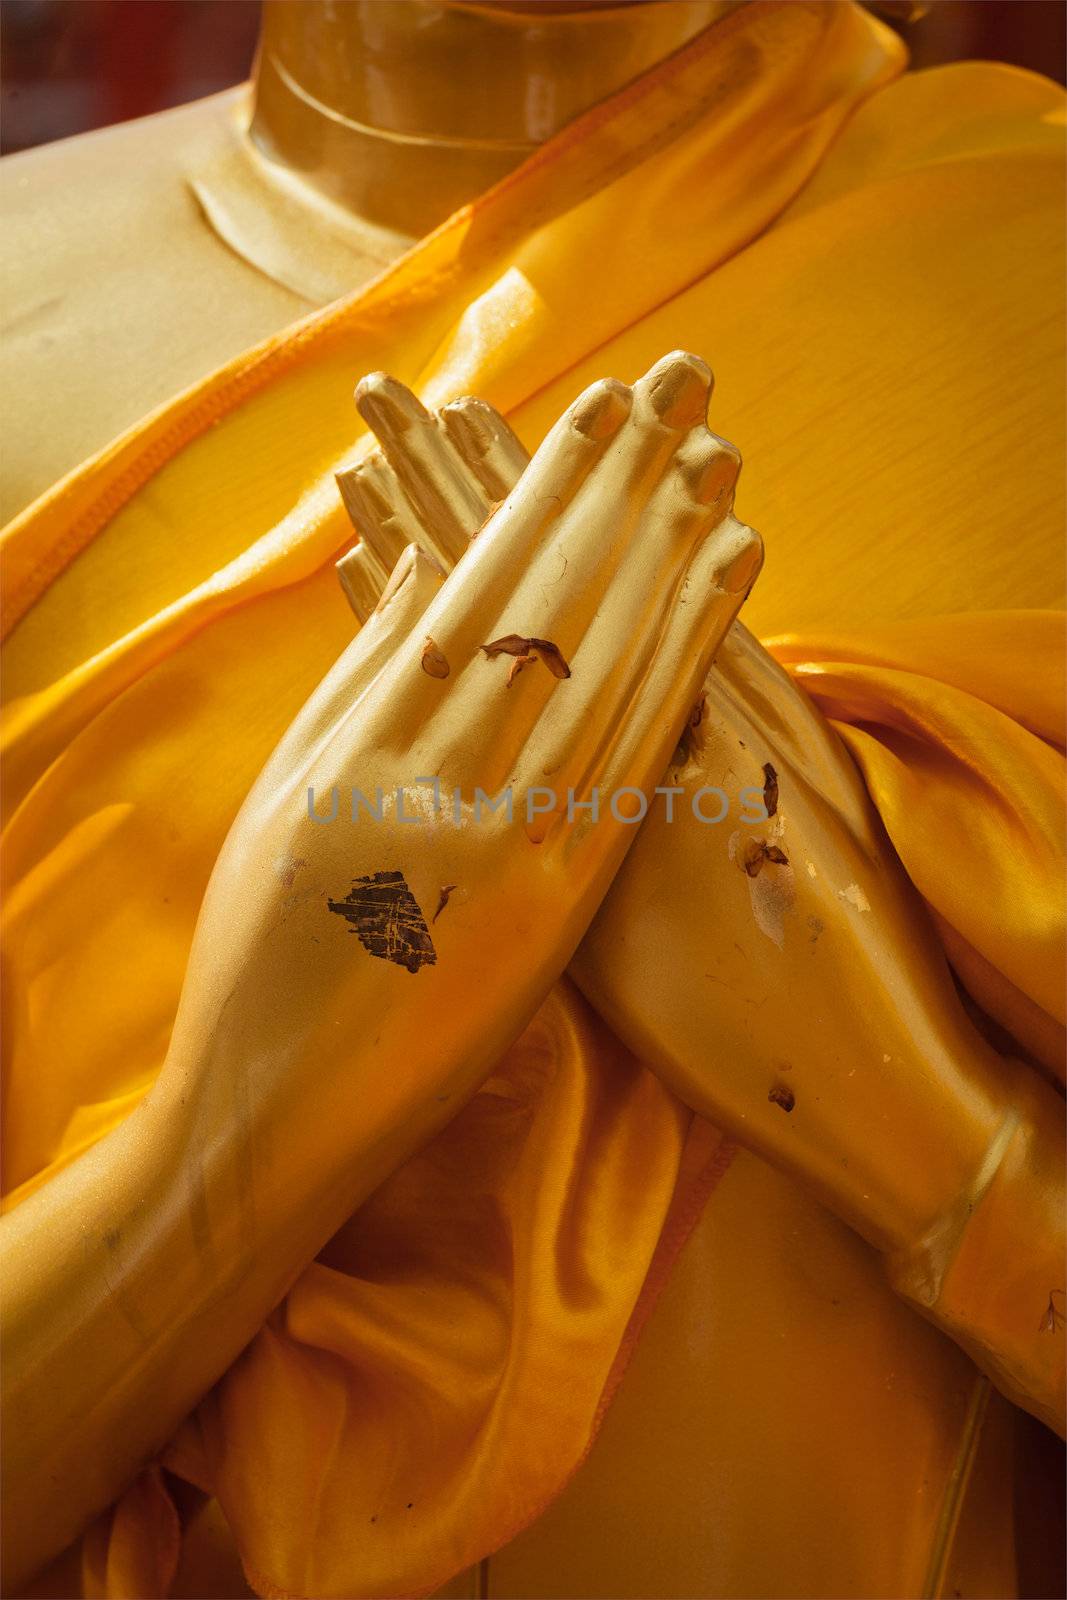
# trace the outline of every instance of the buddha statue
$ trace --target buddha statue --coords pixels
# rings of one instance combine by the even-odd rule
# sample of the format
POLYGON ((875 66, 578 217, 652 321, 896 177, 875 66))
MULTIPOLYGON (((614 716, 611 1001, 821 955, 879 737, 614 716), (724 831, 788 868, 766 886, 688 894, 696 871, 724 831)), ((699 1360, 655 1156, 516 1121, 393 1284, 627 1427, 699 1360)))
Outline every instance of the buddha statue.
POLYGON ((1058 168, 1060 91, 983 65, 908 76, 896 37, 853 4, 323 5, 276 0, 249 90, 12 161, 14 300, 7 560, 9 1108, 6 1134, 11 1593, 852 1594, 1047 1593, 1064 1286, 1056 1281, 1062 910, 1056 877, 1063 699, 1052 680, 1060 603, 1058 168), (474 810, 510 788, 552 791, 542 810, 474 810), (593 811, 595 790, 651 796, 640 816, 593 811))

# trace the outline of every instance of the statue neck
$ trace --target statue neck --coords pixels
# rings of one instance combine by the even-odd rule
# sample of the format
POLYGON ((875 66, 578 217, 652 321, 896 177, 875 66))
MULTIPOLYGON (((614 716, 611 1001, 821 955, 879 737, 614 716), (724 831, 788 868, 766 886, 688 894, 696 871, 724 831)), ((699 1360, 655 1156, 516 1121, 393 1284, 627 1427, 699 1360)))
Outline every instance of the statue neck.
POLYGON ((261 152, 364 221, 410 239, 417 238, 514 168, 569 121, 645 71, 730 10, 740 0, 655 0, 651 3, 584 6, 547 0, 495 0, 491 3, 435 3, 425 0, 267 0, 255 73, 251 136, 261 152))

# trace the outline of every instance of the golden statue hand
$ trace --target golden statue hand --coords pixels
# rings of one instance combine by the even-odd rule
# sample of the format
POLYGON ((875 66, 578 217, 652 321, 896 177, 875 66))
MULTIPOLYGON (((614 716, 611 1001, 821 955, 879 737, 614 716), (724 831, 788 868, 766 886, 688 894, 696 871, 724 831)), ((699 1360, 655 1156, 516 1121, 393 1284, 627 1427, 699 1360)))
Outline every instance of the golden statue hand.
MULTIPOLYGON (((694 1108, 815 1189, 829 1206, 884 1252, 897 1289, 965 1345, 1010 1397, 1062 1428, 1062 1318, 1048 1315, 1049 1295, 1062 1287, 1060 1101, 1027 1068, 995 1056, 966 1018, 926 913, 892 850, 852 760, 826 720, 740 623, 733 624, 705 684, 699 715, 656 801, 569 970, 625 1042, 694 1108)), ((357 401, 382 448, 339 476, 342 493, 364 540, 338 566, 356 613, 363 614, 397 538, 431 540, 444 563, 521 470, 525 453, 498 414, 478 400, 454 401, 433 420, 401 386, 377 379, 357 390, 357 401)))
POLYGON ((687 1103, 796 1176, 885 1255, 890 1279, 901 1294, 958 1340, 1007 1395, 1057 1429, 1063 1430, 1063 1326, 1047 1316, 1050 1291, 1062 1287, 1063 1229, 1062 1101, 1035 1070, 995 1054, 966 1016, 926 911, 900 866, 852 760, 828 722, 752 636, 735 622, 708 677, 704 713, 686 755, 666 780, 682 788, 668 822, 665 799, 656 803, 571 967, 571 974, 632 1050, 656 1069, 687 1103), (704 823, 688 800, 707 785, 702 814, 713 817, 736 786, 764 788, 767 821, 704 823))
POLYGON ((406 557, 368 631, 391 631, 394 649, 383 665, 377 645, 353 646, 312 698, 247 798, 212 875, 193 948, 161 1093, 239 1096, 219 1116, 247 1115, 249 1064, 255 1064, 254 1102, 273 1101, 269 1117, 287 1128, 287 1182, 312 1165, 322 1181, 331 1172, 352 1207, 353 1122, 373 1152, 359 1162, 364 1193, 451 1114, 522 1027, 569 960, 636 831, 615 817, 606 798, 625 788, 648 789, 666 762, 716 646, 758 564, 758 541, 722 512, 737 462, 703 425, 708 380, 696 363, 676 361, 629 390, 612 382, 594 386, 552 432, 516 490, 419 618, 413 584, 428 595, 435 579, 426 558, 406 557), (382 1061, 390 1068, 372 1094, 362 1092, 361 1077, 380 1078, 382 1061), (602 796, 599 818, 581 802, 602 796))
POLYGON ((738 461, 704 426, 709 375, 699 362, 681 357, 659 364, 636 388, 596 383, 565 415, 449 581, 415 549, 404 555, 380 608, 286 733, 235 821, 206 890, 166 1064, 155 1087, 131 1118, 13 1211, 0 1228, 4 1259, 5 1571, 15 1585, 103 1509, 247 1343, 299 1271, 369 1192, 457 1110, 524 1026, 571 957, 635 833, 610 810, 568 809, 567 798, 648 789, 666 765, 714 652, 760 564, 759 540, 727 512, 738 461))

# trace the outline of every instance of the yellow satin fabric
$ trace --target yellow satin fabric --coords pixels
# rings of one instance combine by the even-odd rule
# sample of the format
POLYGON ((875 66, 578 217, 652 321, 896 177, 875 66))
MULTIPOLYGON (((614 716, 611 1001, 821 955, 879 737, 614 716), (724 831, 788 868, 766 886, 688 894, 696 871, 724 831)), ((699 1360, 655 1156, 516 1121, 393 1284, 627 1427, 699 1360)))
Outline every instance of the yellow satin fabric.
MULTIPOLYGON (((135 1105, 163 1058, 199 898, 231 817, 278 734, 351 633, 330 563, 350 537, 331 476, 357 434, 349 390, 362 371, 384 366, 435 402, 473 390, 504 408, 528 444, 591 376, 632 377, 662 350, 681 344, 708 355, 720 379, 712 423, 746 449, 740 511, 765 533, 769 562, 745 617, 757 628, 811 631, 790 649, 838 721, 859 705, 864 726, 848 733, 902 857, 947 924, 1042 1015, 1063 918, 1052 883, 1054 776, 1034 749, 1056 720, 1031 673, 1034 633, 976 619, 946 673, 932 623, 928 651, 888 637, 877 660, 820 641, 827 627, 864 625, 964 609, 1061 605, 1061 92, 1039 79, 993 67, 963 67, 891 82, 904 64, 893 37, 851 5, 767 4, 743 9, 577 125, 362 292, 261 346, 165 407, 42 499, 6 533, 5 661, 10 819, 5 840, 9 1030, 5 1171, 11 1189, 43 1182, 135 1105), (996 866, 994 906, 974 868, 951 875, 909 789, 912 755, 938 783, 938 808, 964 806, 982 871, 996 866), (981 774, 965 763, 958 742, 981 727, 981 774)), ((176 1440, 170 1464, 218 1497, 261 1592, 345 1594, 428 1590, 529 1522, 578 1467, 658 1282, 727 1156, 563 990, 456 1124, 394 1179, 317 1262, 176 1440)), ((121 1502, 109 1554, 88 1546, 88 1591, 131 1595, 162 1581, 158 1502, 141 1483, 121 1502)))
POLYGON ((82 1541, 80 1571, 81 1591, 86 1600, 108 1600, 115 1596, 144 1597, 167 1594, 177 1567, 182 1537, 179 1517, 159 1465, 146 1469, 122 1497, 111 1516, 99 1519, 82 1541))
POLYGON ((428 1148, 401 1169, 326 1247, 228 1376, 199 1408, 164 1459, 174 1471, 220 1497, 254 1588, 261 1594, 412 1594, 436 1586, 536 1519, 591 1442, 634 1342, 672 1260, 731 1153, 725 1141, 691 1115, 612 1039, 570 985, 562 984, 471 1103, 428 1148))
POLYGON ((1031 611, 954 616, 892 625, 859 636, 838 635, 770 640, 770 648, 831 718, 860 766, 897 853, 934 913, 950 959, 974 999, 1062 1082, 1064 1069, 1064 902, 1065 730, 1063 613, 1031 611))

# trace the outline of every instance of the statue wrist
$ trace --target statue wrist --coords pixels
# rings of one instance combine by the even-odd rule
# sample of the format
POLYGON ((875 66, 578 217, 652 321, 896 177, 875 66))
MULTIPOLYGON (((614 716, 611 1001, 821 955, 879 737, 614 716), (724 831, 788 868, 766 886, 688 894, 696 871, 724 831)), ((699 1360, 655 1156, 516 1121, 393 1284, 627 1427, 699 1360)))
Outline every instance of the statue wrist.
POLYGON ((1063 1105, 1057 1093, 1031 1070, 1016 1065, 1016 1083, 1005 1118, 969 1193, 958 1196, 916 1246, 895 1252, 887 1259, 890 1278, 899 1293, 961 1345, 1007 1396, 1064 1435, 1064 1188, 1063 1105))

